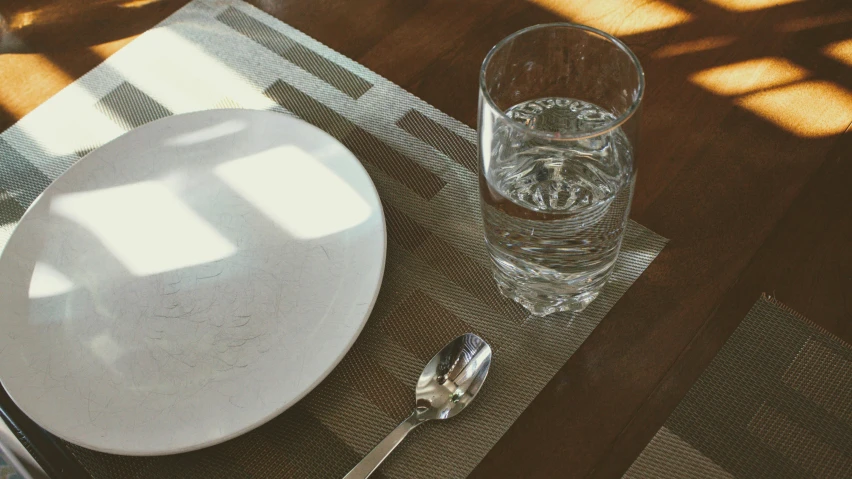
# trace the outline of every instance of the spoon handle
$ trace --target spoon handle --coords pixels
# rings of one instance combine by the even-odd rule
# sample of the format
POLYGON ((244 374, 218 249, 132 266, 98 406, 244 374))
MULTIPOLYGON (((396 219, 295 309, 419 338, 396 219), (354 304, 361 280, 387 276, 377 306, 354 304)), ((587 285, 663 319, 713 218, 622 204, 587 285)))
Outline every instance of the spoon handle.
POLYGON ((399 445, 409 432, 424 421, 417 418, 416 412, 413 412, 409 417, 402 422, 391 432, 360 461, 343 479, 364 479, 370 476, 382 463, 391 452, 399 445))

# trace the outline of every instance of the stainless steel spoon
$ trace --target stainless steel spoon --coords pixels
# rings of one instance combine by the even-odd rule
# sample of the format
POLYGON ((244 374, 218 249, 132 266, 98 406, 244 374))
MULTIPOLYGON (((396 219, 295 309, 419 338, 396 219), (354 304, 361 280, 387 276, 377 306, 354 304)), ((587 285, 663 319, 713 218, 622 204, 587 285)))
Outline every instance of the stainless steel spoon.
POLYGON ((343 479, 361 479, 369 477, 385 459, 402 441, 412 429, 429 420, 450 418, 462 411, 474 398, 483 384, 490 366, 492 353, 489 345, 475 334, 467 333, 453 340, 431 359, 421 374, 416 387, 416 402, 414 412, 401 423, 351 470, 343 479))

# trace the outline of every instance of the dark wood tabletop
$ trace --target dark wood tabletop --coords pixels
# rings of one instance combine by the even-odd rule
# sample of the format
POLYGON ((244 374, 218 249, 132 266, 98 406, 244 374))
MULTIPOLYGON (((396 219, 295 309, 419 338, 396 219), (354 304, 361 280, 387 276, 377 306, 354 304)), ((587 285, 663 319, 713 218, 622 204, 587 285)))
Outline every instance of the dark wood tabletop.
MULTIPOLYGON (((852 5, 843 0, 251 0, 254 5, 355 60, 472 127, 476 125, 477 79, 482 60, 491 46, 510 33, 532 24, 561 21, 583 22, 619 36, 637 53, 645 69, 647 84, 637 162, 639 172, 631 218, 671 240, 669 244, 474 471, 471 478, 621 477, 763 292, 772 295, 846 341, 852 341, 852 134, 852 5)), ((137 36, 185 4, 187 0, 3 0, 0 7, 6 31, 0 39, 0 130, 6 128, 137 36)))

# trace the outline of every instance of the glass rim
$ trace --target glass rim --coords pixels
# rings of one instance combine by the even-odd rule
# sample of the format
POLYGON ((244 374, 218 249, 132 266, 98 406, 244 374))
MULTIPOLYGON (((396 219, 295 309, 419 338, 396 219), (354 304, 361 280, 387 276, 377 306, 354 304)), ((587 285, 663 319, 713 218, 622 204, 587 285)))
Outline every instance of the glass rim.
POLYGON ((643 99, 645 90, 645 78, 644 71, 637 57, 627 45, 616 37, 598 29, 589 26, 568 22, 556 22, 554 23, 536 24, 517 31, 504 38, 492 47, 484 59, 480 70, 479 83, 480 92, 490 108, 495 111, 513 127, 521 130, 525 133, 551 140, 576 140, 590 138, 602 135, 621 126, 631 118, 637 111, 643 99), (596 129, 578 134, 565 134, 531 129, 510 118, 503 110, 498 107, 486 88, 485 72, 494 54, 509 42, 524 34, 537 30, 556 27, 562 27, 572 29, 581 30, 599 35, 626 53, 635 67, 639 78, 638 93, 636 98, 627 110, 614 120, 596 129))

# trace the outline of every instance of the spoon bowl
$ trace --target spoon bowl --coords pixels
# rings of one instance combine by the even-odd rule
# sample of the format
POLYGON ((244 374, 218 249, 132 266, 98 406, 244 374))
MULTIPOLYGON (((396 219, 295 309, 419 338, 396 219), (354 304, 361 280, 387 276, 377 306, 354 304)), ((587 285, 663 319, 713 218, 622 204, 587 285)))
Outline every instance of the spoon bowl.
POLYGON ((401 423, 351 470, 343 479, 363 479, 369 477, 392 451, 397 447, 412 429, 429 420, 439 420, 451 418, 466 408, 476 396, 485 380, 490 367, 492 354, 491 347, 482 339, 473 333, 467 333, 451 341, 428 362, 418 380, 415 393, 416 399, 415 408, 411 415, 401 423))
POLYGON ((427 363, 418 381, 416 389, 416 407, 415 412, 420 420, 446 419, 454 416, 464 409, 475 397, 487 376, 491 361, 491 347, 476 334, 468 333, 457 338, 448 344, 427 363))

